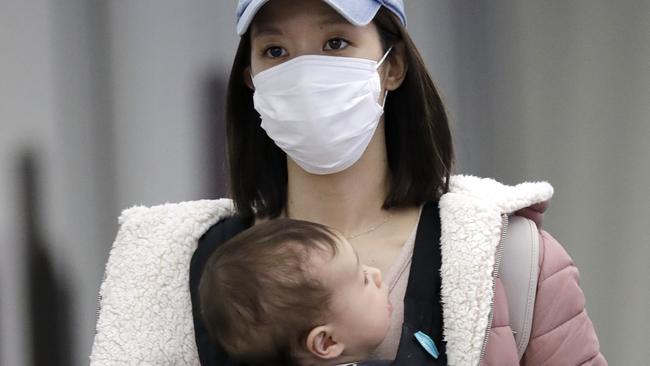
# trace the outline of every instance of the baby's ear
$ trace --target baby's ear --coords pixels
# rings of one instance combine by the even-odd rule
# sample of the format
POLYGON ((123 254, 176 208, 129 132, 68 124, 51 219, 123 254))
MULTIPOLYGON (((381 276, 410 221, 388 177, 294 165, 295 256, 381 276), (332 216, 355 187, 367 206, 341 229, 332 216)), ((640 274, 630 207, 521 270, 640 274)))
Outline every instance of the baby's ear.
POLYGON ((333 333, 333 327, 330 325, 324 325, 322 326, 318 326, 312 329, 309 333, 306 342, 307 348, 311 354, 321 359, 333 359, 340 356, 343 352, 345 348, 344 344, 337 341, 333 333))

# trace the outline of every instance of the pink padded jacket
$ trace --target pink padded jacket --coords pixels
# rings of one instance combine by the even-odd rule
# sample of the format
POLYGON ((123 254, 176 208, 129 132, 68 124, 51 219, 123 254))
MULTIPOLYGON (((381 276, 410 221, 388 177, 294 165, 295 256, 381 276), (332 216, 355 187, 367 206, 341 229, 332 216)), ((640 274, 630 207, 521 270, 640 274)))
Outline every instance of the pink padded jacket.
POLYGON ((509 317, 508 300, 504 285, 498 276, 502 245, 508 226, 507 216, 514 214, 529 217, 540 226, 541 219, 554 190, 548 183, 524 183, 514 186, 507 186, 493 180, 467 176, 454 176, 450 183, 450 192, 443 195, 440 201, 442 266, 441 271, 441 299, 443 306, 444 334, 449 365, 484 365, 497 366, 520 365, 607 365, 604 357, 600 354, 598 340, 593 326, 585 310, 585 297, 579 285, 579 274, 570 257, 558 242, 546 232, 539 230, 539 269, 531 332, 527 347, 520 360, 509 317))
MULTIPOLYGON (((521 365, 607 365, 606 361, 599 351, 599 343, 593 326, 585 309, 585 298, 579 286, 579 273, 570 257, 558 242, 548 233, 540 231, 539 275, 532 330, 528 346, 521 361, 521 365)), ((520 365, 512 331, 509 325, 507 298, 501 281, 497 279, 494 303, 495 308, 493 321, 487 345, 487 353, 481 364, 493 366, 520 365)))

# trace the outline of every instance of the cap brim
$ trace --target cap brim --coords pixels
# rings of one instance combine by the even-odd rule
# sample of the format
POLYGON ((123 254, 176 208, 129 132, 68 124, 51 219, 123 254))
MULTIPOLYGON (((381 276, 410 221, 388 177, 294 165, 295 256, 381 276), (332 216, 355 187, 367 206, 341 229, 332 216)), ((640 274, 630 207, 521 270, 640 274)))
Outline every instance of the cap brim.
MULTIPOLYGON (((343 17, 352 24, 356 26, 364 26, 368 24, 372 21, 382 5, 378 2, 374 0, 356 0, 352 2, 349 0, 322 0, 339 13, 343 17)), ((240 17, 237 24, 237 34, 240 36, 245 34, 255 16, 262 6, 270 0, 252 0, 240 17)))
POLYGON ((372 21, 379 10, 382 6, 380 2, 373 0, 357 0, 353 1, 347 0, 322 0, 329 5, 348 21, 356 26, 364 26, 368 24, 372 21))

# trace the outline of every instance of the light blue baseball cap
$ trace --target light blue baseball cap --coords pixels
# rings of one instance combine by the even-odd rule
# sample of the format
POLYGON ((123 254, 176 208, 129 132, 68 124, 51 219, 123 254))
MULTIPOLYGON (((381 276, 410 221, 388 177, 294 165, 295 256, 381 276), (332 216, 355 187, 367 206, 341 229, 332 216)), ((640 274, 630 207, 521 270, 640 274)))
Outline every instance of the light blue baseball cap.
MULTIPOLYGON (((384 6, 398 16, 404 26, 406 26, 406 16, 405 14, 403 0, 322 0, 333 8, 342 16, 351 23, 357 26, 363 26, 369 24, 373 19, 381 7, 384 6)), ((239 0, 237 8, 237 33, 241 36, 246 32, 255 15, 268 0, 239 0)))

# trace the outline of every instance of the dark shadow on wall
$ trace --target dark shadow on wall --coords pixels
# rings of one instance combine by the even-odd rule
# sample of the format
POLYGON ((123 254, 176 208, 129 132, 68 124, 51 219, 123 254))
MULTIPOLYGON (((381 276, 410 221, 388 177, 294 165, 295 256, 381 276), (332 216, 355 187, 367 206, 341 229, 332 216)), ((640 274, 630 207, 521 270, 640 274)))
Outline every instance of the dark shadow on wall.
POLYGON ((202 93, 203 99, 201 102, 203 114, 204 128, 204 138, 203 145, 206 149, 204 153, 206 157, 204 161, 208 162, 205 167, 208 173, 207 193, 210 198, 215 198, 226 197, 228 194, 228 172, 226 156, 226 133, 225 118, 226 92, 227 82, 224 76, 213 73, 206 76, 202 86, 202 93))
POLYGON ((70 301, 67 284, 62 282, 55 272, 48 250, 48 246, 39 221, 39 212, 41 212, 40 195, 38 188, 38 165, 34 154, 27 152, 20 157, 20 173, 19 180, 22 216, 24 220, 23 226, 26 252, 26 279, 29 313, 28 324, 30 339, 30 350, 32 365, 62 366, 71 364, 72 353, 70 315, 69 311, 70 301))

